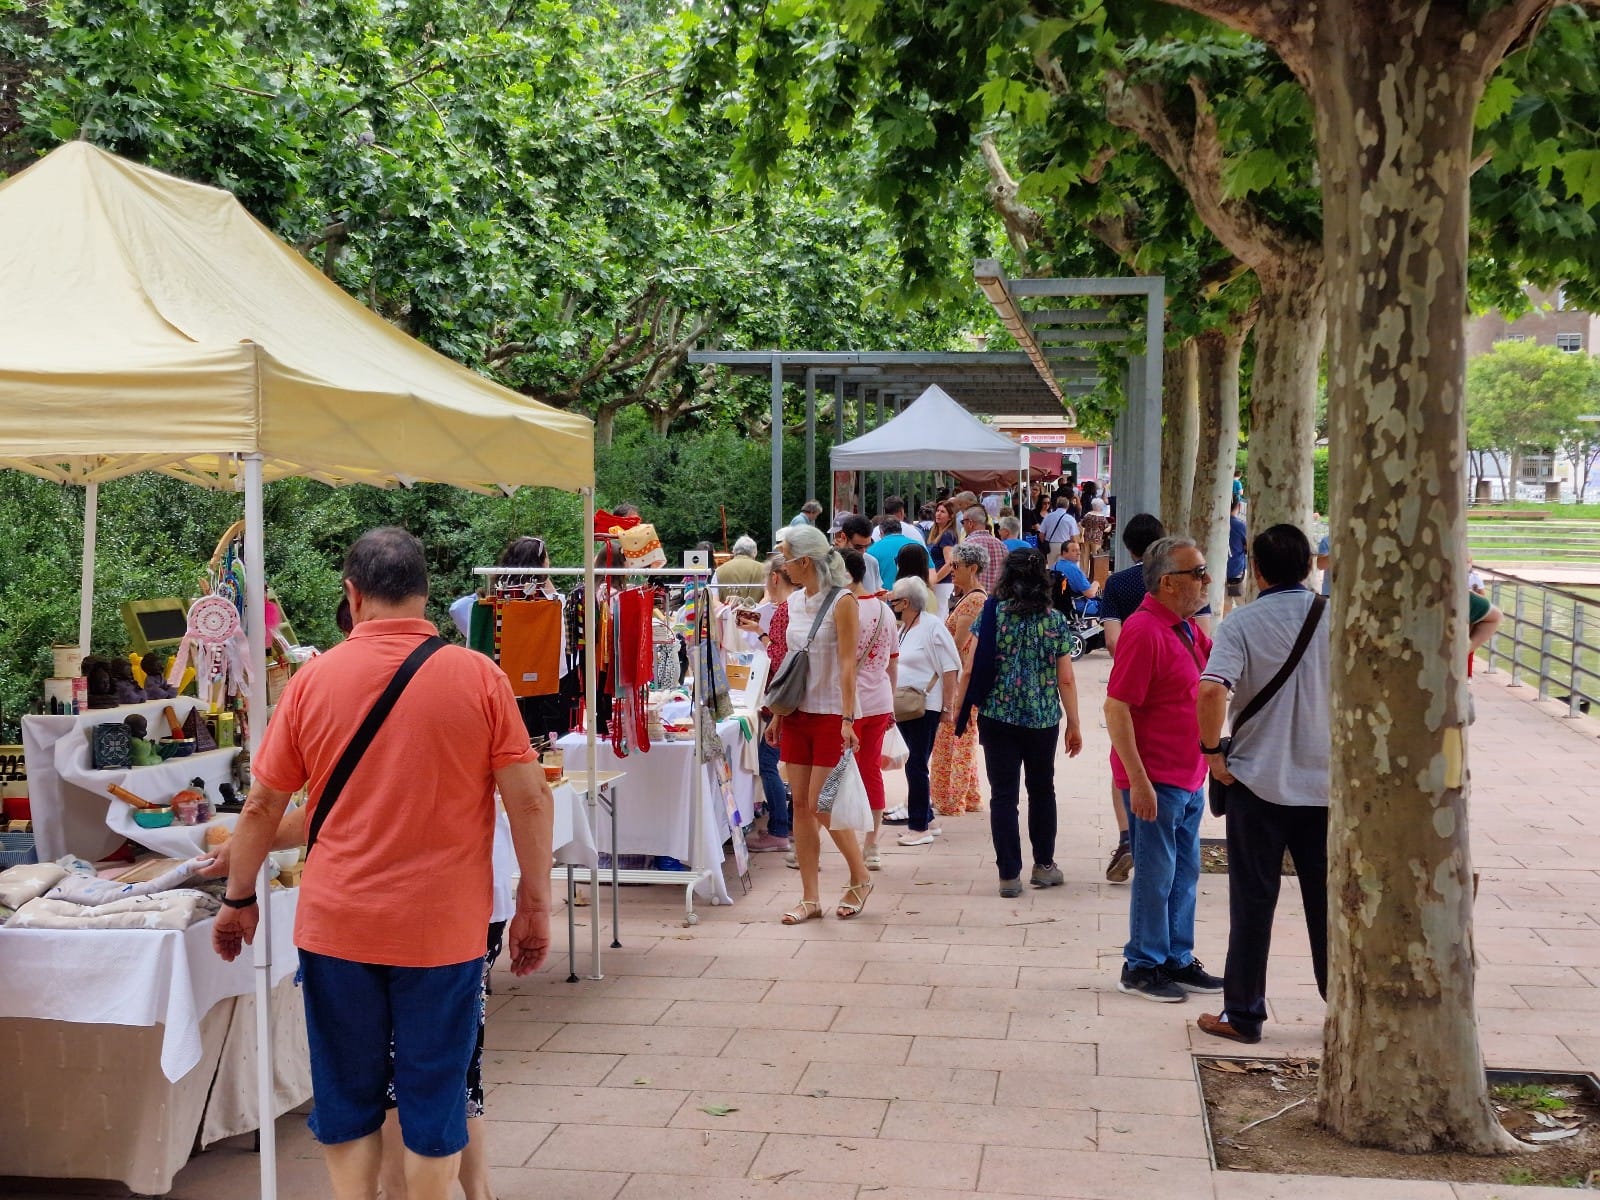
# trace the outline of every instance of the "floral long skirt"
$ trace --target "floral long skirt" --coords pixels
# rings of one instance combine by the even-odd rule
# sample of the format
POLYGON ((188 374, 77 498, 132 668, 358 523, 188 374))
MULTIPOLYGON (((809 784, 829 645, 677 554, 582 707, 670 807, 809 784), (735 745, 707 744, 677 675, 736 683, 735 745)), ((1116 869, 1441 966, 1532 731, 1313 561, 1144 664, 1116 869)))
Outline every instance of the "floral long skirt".
POLYGON ((969 720, 965 735, 957 739, 953 727, 940 723, 929 764, 931 802, 936 814, 947 816, 982 810, 982 796, 979 790, 977 759, 978 740, 977 720, 969 720))

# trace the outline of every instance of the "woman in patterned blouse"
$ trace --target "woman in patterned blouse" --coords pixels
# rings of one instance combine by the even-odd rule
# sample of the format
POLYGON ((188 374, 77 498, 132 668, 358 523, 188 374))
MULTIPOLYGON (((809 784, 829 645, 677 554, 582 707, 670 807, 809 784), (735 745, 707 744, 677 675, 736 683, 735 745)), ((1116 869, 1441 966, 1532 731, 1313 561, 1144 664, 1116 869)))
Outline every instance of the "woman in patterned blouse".
POLYGON ((1019 783, 1025 777, 1028 796, 1028 830, 1034 863, 1030 880, 1034 887, 1057 886, 1065 880, 1054 859, 1057 824, 1054 771, 1058 726, 1065 713, 1064 747, 1070 758, 1081 752, 1082 744, 1067 619, 1052 606, 1043 555, 1033 548, 1012 550, 995 593, 995 604, 987 605, 972 627, 982 657, 986 641, 993 647, 993 684, 978 703, 978 737, 983 748, 990 793, 990 822, 1002 897, 1021 895, 1021 848, 1018 823, 1019 783), (996 628, 987 632, 984 623, 992 619, 996 628))

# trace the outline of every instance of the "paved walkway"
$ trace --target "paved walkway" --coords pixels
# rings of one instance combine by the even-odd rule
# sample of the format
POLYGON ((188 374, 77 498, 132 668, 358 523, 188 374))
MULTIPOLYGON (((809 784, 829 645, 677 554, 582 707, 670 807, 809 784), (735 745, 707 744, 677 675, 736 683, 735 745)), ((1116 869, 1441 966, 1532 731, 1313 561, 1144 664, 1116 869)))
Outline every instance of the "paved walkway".
MULTIPOLYGON (((731 908, 705 908, 697 928, 682 927, 668 889, 631 889, 624 894, 624 950, 608 952, 604 981, 567 984, 564 958, 530 980, 498 979, 487 1035, 488 1123, 500 1200, 736 1200, 948 1200, 973 1196, 1254 1200, 1365 1195, 1396 1200, 1454 1200, 1569 1195, 1537 1189, 1214 1173, 1209 1167, 1190 1052, 1237 1051, 1196 1032, 1191 1022, 1211 998, 1155 1006, 1113 990, 1126 926, 1126 889, 1104 883, 1102 869, 1112 841, 1106 737, 1097 712, 1108 664, 1102 653, 1079 665, 1088 749, 1058 771, 1066 887, 1000 899, 984 816, 945 820, 946 837, 928 849, 889 848, 866 912, 855 923, 826 919, 787 929, 776 918, 799 894, 781 855, 756 855, 751 892, 731 908)), ((1489 1065, 1600 1070, 1600 722, 1568 722, 1499 675, 1473 681, 1479 717, 1473 739, 1475 865, 1482 874, 1477 914, 1482 1035, 1489 1065)), ((1285 888, 1275 933, 1272 1008, 1260 1054, 1318 1054, 1322 1008, 1313 985, 1297 893, 1285 888)), ((172 1197, 195 1200, 254 1195, 255 1161, 242 1138, 198 1156, 179 1177, 172 1197)), ((296 1115, 279 1121, 281 1194, 298 1200, 327 1195, 319 1154, 296 1115)), ((1226 879, 1202 876, 1198 953, 1220 971, 1226 948, 1226 879)), ((824 858, 830 897, 845 881, 839 858, 824 858)))

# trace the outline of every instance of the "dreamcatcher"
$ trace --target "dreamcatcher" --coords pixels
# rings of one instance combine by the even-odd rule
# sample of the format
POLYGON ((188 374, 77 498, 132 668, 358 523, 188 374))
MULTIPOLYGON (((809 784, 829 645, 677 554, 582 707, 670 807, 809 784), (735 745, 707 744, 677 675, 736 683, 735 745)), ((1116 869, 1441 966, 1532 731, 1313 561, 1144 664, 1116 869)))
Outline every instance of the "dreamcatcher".
POLYGON ((177 687, 191 665, 196 673, 196 695, 214 697, 219 687, 223 694, 247 692, 252 676, 249 645, 242 618, 244 575, 240 544, 244 527, 242 520, 230 528, 219 541, 202 584, 206 593, 193 602, 189 608, 186 631, 168 674, 168 682, 177 687))

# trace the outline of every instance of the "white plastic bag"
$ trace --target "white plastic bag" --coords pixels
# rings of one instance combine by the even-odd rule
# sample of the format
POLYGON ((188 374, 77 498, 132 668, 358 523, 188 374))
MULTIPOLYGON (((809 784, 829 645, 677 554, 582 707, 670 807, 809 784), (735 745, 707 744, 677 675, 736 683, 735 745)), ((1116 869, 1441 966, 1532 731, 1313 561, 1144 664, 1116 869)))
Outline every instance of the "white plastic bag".
POLYGON ((896 770, 903 769, 909 758, 909 749, 897 724, 891 724, 884 739, 879 767, 884 770, 896 770))
POLYGON ((852 830, 860 832, 871 832, 874 826, 873 816, 863 780, 855 760, 853 751, 847 750, 824 782, 817 804, 818 812, 828 816, 827 828, 831 830, 852 830))

